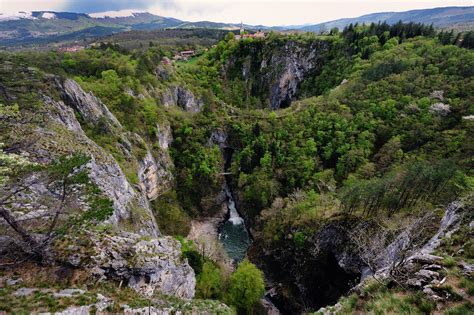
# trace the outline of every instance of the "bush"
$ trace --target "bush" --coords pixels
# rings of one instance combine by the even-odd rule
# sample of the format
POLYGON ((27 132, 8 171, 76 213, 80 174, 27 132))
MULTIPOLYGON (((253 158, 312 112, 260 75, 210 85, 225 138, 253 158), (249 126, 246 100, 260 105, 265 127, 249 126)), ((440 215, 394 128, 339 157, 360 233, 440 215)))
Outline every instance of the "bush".
POLYGON ((157 199, 151 202, 152 208, 158 224, 160 231, 165 234, 172 235, 177 235, 185 237, 189 233, 190 227, 190 219, 186 212, 182 208, 176 199, 176 193, 174 192, 164 194, 157 199))
POLYGON ((221 299, 225 282, 223 274, 220 268, 213 263, 208 261, 203 264, 201 273, 196 277, 196 297, 204 299, 221 299))
POLYGON ((265 290, 263 274, 255 265, 246 260, 240 263, 236 271, 232 275, 230 281, 230 285, 226 300, 230 304, 235 306, 240 310, 251 311, 259 301, 263 295, 265 290))

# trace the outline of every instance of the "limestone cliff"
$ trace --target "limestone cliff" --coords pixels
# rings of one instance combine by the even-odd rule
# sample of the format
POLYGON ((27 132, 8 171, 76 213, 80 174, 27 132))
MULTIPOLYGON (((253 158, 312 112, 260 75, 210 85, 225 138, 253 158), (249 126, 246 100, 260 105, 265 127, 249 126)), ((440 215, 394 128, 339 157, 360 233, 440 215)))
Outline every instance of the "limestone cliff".
MULTIPOLYGON (((99 223, 102 227, 86 227, 71 234, 62 236, 53 246, 59 260, 103 278, 122 280, 133 288, 144 294, 155 291, 184 298, 193 298, 195 283, 194 271, 182 257, 180 243, 168 237, 161 236, 155 219, 149 205, 149 200, 168 188, 172 183, 171 160, 167 151, 171 139, 169 127, 160 125, 157 137, 158 149, 151 151, 151 146, 138 135, 126 131, 103 103, 91 93, 87 93, 74 81, 70 79, 62 80, 56 77, 48 76, 42 78, 47 84, 47 88, 42 87, 37 91, 40 98, 36 100, 36 110, 21 109, 18 118, 1 122, 1 126, 7 149, 27 156, 30 161, 38 163, 48 163, 61 156, 82 152, 91 159, 87 164, 89 178, 112 203, 113 213, 105 222, 99 223), (123 163, 136 167, 131 170, 140 179, 138 185, 131 182, 121 165, 113 156, 89 137, 83 129, 99 124, 107 127, 101 130, 107 136, 121 138, 120 149, 130 158, 123 163), (143 157, 138 154, 138 148, 146 149, 143 157), (137 259, 129 259, 133 255, 137 259)), ((88 210, 87 198, 80 197, 74 206, 63 216, 72 216, 88 210)), ((44 195, 39 182, 38 189, 31 189, 32 194, 44 195)), ((5 90, 15 98, 15 91, 6 86, 5 90)), ((15 216, 29 215, 27 213, 15 213, 15 216)), ((29 196, 31 200, 36 200, 35 196, 29 196)), ((47 198, 60 198, 53 195, 47 198)))
POLYGON ((234 82, 235 79, 243 80, 247 96, 260 99, 263 107, 267 107, 274 109, 288 107, 291 103, 298 95, 300 85, 305 78, 318 72, 327 56, 329 47, 329 43, 324 41, 312 41, 308 44, 303 44, 293 40, 288 40, 283 43, 270 43, 266 45, 262 45, 259 41, 250 44, 239 52, 231 56, 224 66, 223 73, 226 78, 229 82, 234 82))

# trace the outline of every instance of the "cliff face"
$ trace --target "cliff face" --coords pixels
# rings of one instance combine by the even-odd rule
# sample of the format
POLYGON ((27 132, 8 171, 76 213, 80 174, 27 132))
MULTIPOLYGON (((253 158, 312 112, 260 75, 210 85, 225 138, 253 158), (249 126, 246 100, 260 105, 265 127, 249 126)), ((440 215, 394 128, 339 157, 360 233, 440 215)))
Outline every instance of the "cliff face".
POLYGON ((329 48, 329 43, 324 41, 313 41, 309 44, 303 44, 293 40, 288 40, 283 44, 268 44, 264 45, 258 42, 252 43, 247 47, 242 49, 238 54, 231 56, 224 66, 223 72, 229 82, 233 82, 237 78, 243 80, 247 96, 251 96, 261 100, 263 107, 268 107, 272 109, 287 108, 298 95, 300 83, 310 75, 317 74, 326 58, 329 48))
MULTIPOLYGON (((168 146, 172 139, 169 125, 157 126, 157 140, 158 146, 154 149, 138 135, 126 131, 104 104, 91 93, 86 93, 75 81, 68 79, 63 81, 55 77, 44 77, 49 87, 39 90, 38 111, 21 111, 19 120, 4 121, 1 125, 7 148, 27 156, 32 162, 47 163, 61 156, 82 152, 91 159, 86 166, 89 177, 106 197, 112 201, 113 213, 104 223, 98 223, 105 228, 86 228, 78 234, 65 235, 52 246, 57 253, 57 258, 100 278, 113 279, 124 282, 142 294, 150 294, 156 291, 184 298, 194 297, 195 278, 194 272, 185 259, 181 258, 181 247, 178 241, 161 235, 148 201, 155 198, 172 185, 173 179, 171 172, 172 163, 168 151, 168 146), (99 127, 105 136, 116 137, 121 140, 119 148, 125 158, 125 162, 138 179, 138 183, 132 183, 119 162, 109 153, 90 138, 84 130, 85 127, 99 127), (139 144, 140 154, 136 151, 139 144)), ((79 197, 74 209, 69 209, 65 216, 73 216, 88 209, 87 198, 79 197)), ((45 191, 40 189, 42 184, 38 182, 37 189, 31 189, 31 193, 39 196, 28 196, 32 200, 43 198, 45 191)), ((5 87, 6 91, 14 96, 15 91, 5 87)), ((29 215, 32 213, 15 213, 15 216, 29 215)), ((6 237, 1 243, 9 241, 6 237)))
POLYGON ((443 217, 439 223, 432 217, 427 217, 428 223, 419 218, 396 231, 391 231, 393 237, 383 238, 383 228, 376 224, 374 230, 363 228, 374 222, 357 218, 343 218, 323 223, 314 234, 306 238, 304 246, 296 246, 290 236, 271 246, 262 246, 258 239, 251 248, 249 255, 265 272, 269 289, 267 296, 283 313, 294 314, 317 310, 321 307, 335 304, 341 296, 350 291, 358 292, 364 285, 366 280, 373 276, 380 281, 393 279, 395 273, 402 273, 402 285, 425 292, 432 300, 444 300, 441 296, 432 289, 434 285, 441 285, 443 280, 440 273, 442 257, 432 255, 444 239, 448 238, 464 224, 472 224, 472 204, 468 202, 456 201, 446 206, 443 217), (363 242, 356 232, 367 233, 367 240, 363 242))
POLYGON ((197 99, 193 92, 183 87, 179 86, 175 86, 166 89, 161 95, 161 101, 164 106, 177 106, 184 110, 188 112, 193 112, 195 113, 201 111, 204 104, 201 99, 197 99))

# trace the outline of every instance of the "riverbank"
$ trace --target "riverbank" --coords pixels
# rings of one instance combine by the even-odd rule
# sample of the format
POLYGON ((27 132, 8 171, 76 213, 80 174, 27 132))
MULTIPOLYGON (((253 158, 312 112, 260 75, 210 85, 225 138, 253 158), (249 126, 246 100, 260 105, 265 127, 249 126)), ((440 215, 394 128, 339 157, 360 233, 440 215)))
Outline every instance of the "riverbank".
POLYGON ((220 264, 226 272, 232 272, 234 268, 232 261, 227 254, 222 244, 219 239, 219 228, 226 219, 226 217, 228 210, 227 202, 224 202, 221 206, 221 210, 212 217, 202 218, 198 220, 193 220, 191 223, 191 229, 186 239, 192 240, 196 245, 201 254, 220 264))

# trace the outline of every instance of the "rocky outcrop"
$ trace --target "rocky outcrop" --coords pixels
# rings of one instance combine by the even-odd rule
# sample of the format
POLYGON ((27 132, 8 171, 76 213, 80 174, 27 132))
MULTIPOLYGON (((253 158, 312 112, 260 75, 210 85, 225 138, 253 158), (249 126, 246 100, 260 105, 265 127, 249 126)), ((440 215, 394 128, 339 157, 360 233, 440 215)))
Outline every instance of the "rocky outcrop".
POLYGON ((173 140, 170 126, 163 124, 161 126, 157 124, 156 129, 156 138, 158 139, 159 149, 155 148, 152 155, 151 150, 148 149, 144 158, 140 161, 138 169, 138 174, 141 190, 145 192, 149 200, 153 200, 163 193, 172 188, 174 178, 171 171, 174 166, 169 153, 169 146, 173 140))
POLYGON ((188 112, 200 112, 204 104, 202 99, 196 99, 195 95, 190 90, 180 86, 176 86, 164 90, 161 95, 161 102, 165 107, 172 106, 177 106, 184 110, 188 112))
MULTIPOLYGON (((69 134, 63 134, 56 139, 57 144, 59 139, 64 140, 68 137, 68 142, 77 144, 73 147, 69 147, 70 153, 76 151, 85 153, 89 155, 91 160, 87 165, 91 179, 113 203, 114 215, 108 220, 117 227, 121 222, 130 220, 132 210, 139 208, 143 208, 143 215, 139 217, 134 217, 136 229, 141 233, 155 236, 159 235, 159 230, 152 214, 145 196, 140 193, 135 191, 126 178, 122 170, 113 157, 86 136, 75 116, 73 110, 62 102, 55 101, 49 97, 45 96, 44 99, 45 105, 49 107, 49 114, 52 120, 62 125, 71 133, 69 134)), ((91 104, 88 104, 92 108, 88 111, 97 113, 98 109, 93 109, 91 104)), ((31 149, 37 152, 43 149, 31 147, 31 149)), ((43 137, 43 141, 47 141, 49 137, 43 137)), ((80 104, 86 101, 81 99, 80 104)))
POLYGON ((299 87, 303 80, 313 74, 317 73, 322 65, 329 47, 329 43, 324 41, 313 41, 308 44, 303 44, 293 40, 287 40, 284 44, 274 45, 261 45, 257 42, 253 45, 248 45, 244 59, 240 56, 231 56, 224 67, 223 72, 230 83, 237 77, 243 79, 247 94, 260 99, 263 106, 273 109, 288 107, 291 103, 298 95, 299 87))
POLYGON ((155 290, 167 295, 172 295, 183 298, 193 298, 195 291, 195 278, 193 269, 189 266, 186 260, 182 258, 180 243, 171 237, 149 238, 143 237, 137 234, 123 233, 119 235, 111 235, 91 236, 94 243, 96 255, 92 257, 93 262, 92 273, 98 276, 123 281, 142 295, 149 296, 153 295, 155 290))
POLYGON ((102 122, 106 125, 109 131, 111 131, 115 128, 123 128, 116 118, 100 100, 92 94, 92 92, 87 93, 80 87, 78 83, 71 79, 66 79, 63 81, 56 79, 57 86, 65 103, 73 107, 81 116, 84 121, 96 125, 102 122))

